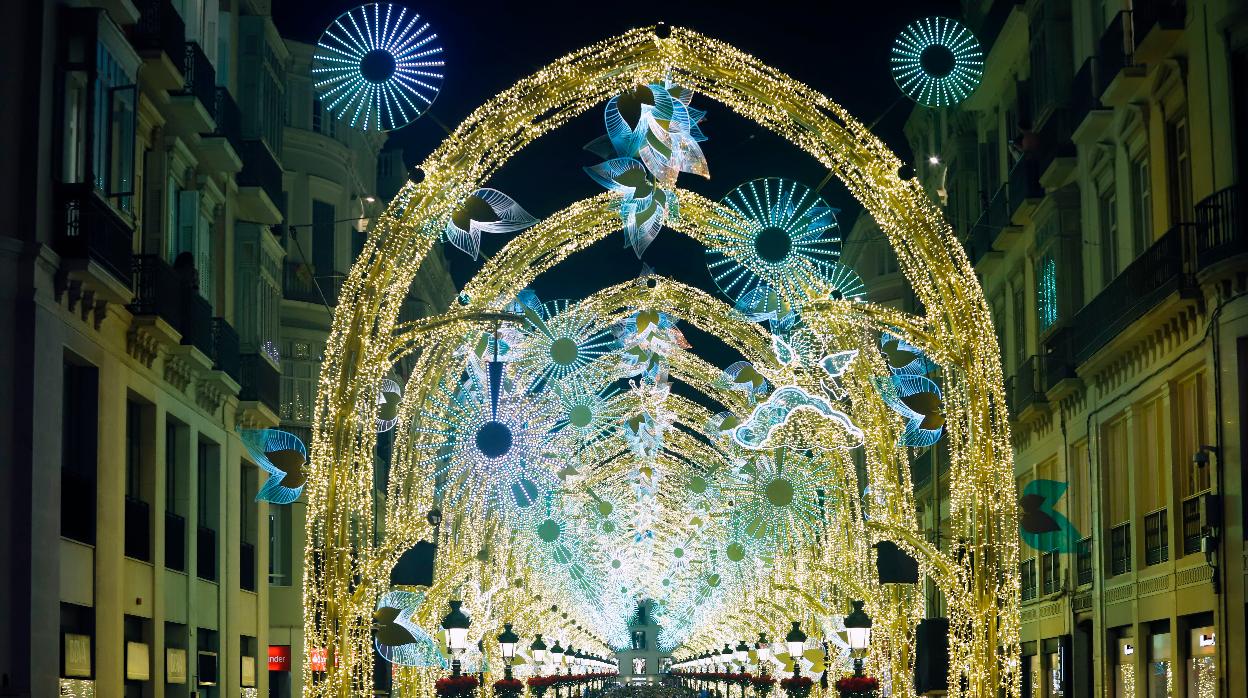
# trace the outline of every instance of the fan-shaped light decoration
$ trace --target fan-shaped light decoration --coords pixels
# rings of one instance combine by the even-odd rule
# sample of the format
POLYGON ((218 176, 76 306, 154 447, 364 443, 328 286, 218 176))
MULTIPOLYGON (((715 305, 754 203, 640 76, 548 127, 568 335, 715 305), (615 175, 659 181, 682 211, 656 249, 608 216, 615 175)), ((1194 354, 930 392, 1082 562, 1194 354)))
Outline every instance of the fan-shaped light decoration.
POLYGON ((566 387, 556 383, 550 385, 547 391, 556 401, 552 407, 557 417, 552 430, 563 434, 572 433, 580 444, 593 442, 612 434, 623 418, 623 409, 618 398, 619 390, 609 388, 600 392, 576 386, 566 387))
POLYGON ((306 480, 304 469, 307 458, 306 445, 294 434, 274 429, 242 430, 240 439, 252 458, 262 470, 269 474, 269 478, 262 484, 255 501, 265 501, 275 504, 289 504, 297 500, 301 494, 306 480))
POLYGON ((891 60, 893 77, 901 91, 916 102, 931 107, 945 107, 957 104, 969 97, 979 85, 983 71, 983 52, 978 39, 964 26, 955 20, 944 17, 927 17, 908 24, 894 41, 891 60))
POLYGON ((428 435, 417 447, 426 455, 421 465, 432 466, 434 474, 445 477, 439 487, 448 504, 456 503, 465 487, 476 487, 478 483, 488 483, 488 503, 514 516, 531 510, 556 483, 553 473, 567 456, 558 442, 548 439, 555 418, 540 407, 536 399, 511 381, 511 376, 501 375, 496 383, 487 376, 487 368, 470 359, 467 380, 455 387, 444 385, 429 400, 413 431, 428 435))
POLYGON ((785 386, 776 390, 762 403, 756 406, 748 417, 732 432, 734 441, 743 448, 754 450, 770 448, 773 434, 787 423, 791 416, 800 411, 812 411, 840 425, 846 435, 845 446, 851 448, 861 445, 864 439, 864 433, 845 413, 835 408, 829 400, 811 395, 799 386, 785 386))
POLYGON ((591 313, 583 311, 566 299, 544 303, 537 307, 520 306, 526 322, 518 326, 517 353, 513 363, 516 371, 535 391, 545 389, 548 385, 593 382, 599 377, 584 370, 606 355, 616 342, 608 331, 598 328, 598 321, 591 313))
POLYGON ((446 668, 447 662, 442 655, 434 638, 416 624, 413 617, 425 598, 424 593, 399 590, 392 590, 382 595, 373 616, 374 639, 378 654, 392 664, 411 667, 435 667, 446 668))
POLYGON ((1019 499, 1021 536, 1025 543, 1042 553, 1054 552, 1067 553, 1075 551, 1081 536, 1078 531, 1064 515, 1053 509, 1068 488, 1068 482, 1040 479, 1026 483, 1019 499))
POLYGON ((745 392, 752 403, 756 397, 765 394, 768 388, 768 383, 766 379, 749 361, 738 361, 727 367, 720 376, 719 381, 726 389, 745 392))
POLYGON ((667 357, 674 348, 688 349, 692 347, 677 326, 677 320, 664 313, 651 310, 642 310, 611 329, 623 347, 621 355, 626 366, 631 367, 628 375, 638 375, 643 378, 653 380, 666 371, 667 357))
POLYGON ((398 421, 399 404, 402 396, 400 387, 394 380, 387 378, 382 381, 377 400, 377 433, 384 433, 394 428, 398 421))
POLYGON ((707 139, 698 125, 706 113, 691 107, 692 91, 669 82, 638 87, 608 100, 604 114, 607 136, 588 145, 587 149, 604 157, 606 162, 584 169, 590 177, 620 198, 616 203, 624 228, 627 243, 640 258, 676 206, 674 189, 679 173, 688 172, 710 177, 706 161, 698 143, 707 139))
POLYGON ((538 221, 506 194, 491 188, 481 188, 471 195, 453 212, 446 224, 445 232, 447 241, 476 260, 479 255, 482 233, 506 234, 516 232, 530 227, 538 221))
POLYGON ((905 430, 899 440, 899 445, 923 447, 934 445, 943 433, 944 421, 943 404, 940 389, 932 380, 924 376, 909 374, 895 374, 886 377, 874 376, 873 381, 883 400, 890 408, 906 420, 905 430))
POLYGON ((929 359, 922 350, 903 339, 888 332, 882 332, 880 340, 880 349, 891 372, 904 374, 925 375, 932 373, 936 368, 936 364, 929 359))
POLYGON ((444 64, 441 47, 429 24, 403 6, 386 3, 369 3, 355 8, 339 16, 323 33, 313 55, 311 74, 322 103, 335 117, 366 131, 390 131, 407 125, 425 113, 439 93, 443 80, 441 70, 444 64))
POLYGON ((809 299, 838 281, 829 277, 840 273, 841 237, 834 210, 809 188, 797 182, 776 178, 765 178, 744 183, 729 193, 722 201, 729 214, 713 221, 706 254, 707 266, 717 286, 751 319, 780 319, 809 299))

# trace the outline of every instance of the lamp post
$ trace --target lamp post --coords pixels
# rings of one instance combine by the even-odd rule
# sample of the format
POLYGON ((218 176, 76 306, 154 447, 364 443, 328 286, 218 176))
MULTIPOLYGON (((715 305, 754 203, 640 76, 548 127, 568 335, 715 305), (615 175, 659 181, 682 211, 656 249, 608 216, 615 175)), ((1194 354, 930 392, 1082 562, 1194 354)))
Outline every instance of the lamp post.
POLYGON ((796 678, 800 676, 800 660, 802 656, 807 636, 801 629, 799 621, 792 621, 792 626, 790 630, 786 635, 785 640, 786 649, 793 662, 793 677, 796 678))
MULTIPOLYGON (((553 673, 556 677, 559 675, 559 668, 562 662, 565 652, 564 648, 559 643, 557 639, 555 645, 549 649, 549 655, 554 666, 553 673)), ((560 694, 560 686, 557 682, 555 685, 557 698, 560 694)))
POLYGON ((530 646, 530 648, 533 658, 537 665, 537 670, 540 675, 541 667, 546 662, 547 647, 542 638, 542 634, 536 634, 534 642, 530 646))
POLYGON ((500 645, 501 652, 504 662, 504 678, 508 680, 512 680, 512 665, 515 654, 516 646, 520 639, 518 635, 513 631, 511 623, 505 623, 503 632, 497 638, 500 645))
POLYGON ((734 651, 734 656, 739 666, 739 682, 741 690, 741 698, 745 698, 746 685, 748 682, 746 678, 746 664, 748 660, 749 648, 747 644, 742 639, 734 651))
POLYGON ((756 648, 760 674, 764 675, 768 674, 769 666, 771 659, 771 647, 769 641, 764 633, 760 633, 756 648))
POLYGON ((844 623, 848 637, 848 641, 854 661, 855 676, 859 677, 863 676, 862 670, 863 666, 863 657, 869 645, 872 625, 872 620, 863 610, 863 601, 855 600, 851 602, 853 610, 845 619, 844 623))
POLYGON ((470 618, 461 610, 462 600, 450 600, 449 604, 451 611, 442 619, 442 626, 447 632, 447 644, 452 657, 452 676, 458 678, 461 674, 461 662, 459 658, 467 648, 467 631, 470 625, 470 618))

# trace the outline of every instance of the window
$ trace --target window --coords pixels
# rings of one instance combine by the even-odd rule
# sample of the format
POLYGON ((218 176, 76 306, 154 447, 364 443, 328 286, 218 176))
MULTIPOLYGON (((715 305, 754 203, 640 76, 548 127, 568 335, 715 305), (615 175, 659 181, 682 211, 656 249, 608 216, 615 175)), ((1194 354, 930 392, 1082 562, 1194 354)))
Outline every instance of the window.
POLYGON ((1087 440, 1082 440, 1071 446, 1069 450, 1067 466, 1068 467, 1070 488, 1066 496, 1068 518, 1077 531, 1084 535, 1090 533, 1092 524, 1091 509, 1092 493, 1087 440))
POLYGON ((1058 321, 1060 315, 1058 293, 1057 268, 1056 260, 1049 254, 1045 254, 1037 266, 1037 320, 1040 332, 1046 331, 1058 321))
POLYGON ((993 297, 991 304, 991 311, 993 319, 993 325, 996 336, 999 351, 1004 355, 1006 348, 1006 339, 1005 332, 1006 325, 1005 302, 1003 294, 998 294, 993 297))
POLYGON ((165 566, 170 569, 186 572, 186 521, 183 515, 187 502, 185 484, 187 474, 185 452, 187 441, 188 428, 166 416, 165 437, 166 503, 165 512, 165 566))
POLYGON ((1012 299, 1013 345, 1015 361, 1015 370, 1026 360, 1028 354, 1026 340, 1026 295, 1022 280, 1023 275, 1021 271, 1016 273, 1016 279, 1012 299))
POLYGON ((330 279, 336 273, 335 256, 335 208, 331 203, 313 199, 312 204, 312 252, 314 272, 318 280, 330 279))
POLYGON ((1030 558, 1023 561, 1020 565, 1020 572, 1022 591, 1022 600, 1026 601, 1034 599, 1037 594, 1037 579, 1036 562, 1035 558, 1030 558))
POLYGON ((1125 416, 1120 416, 1102 426, 1101 443, 1101 459, 1103 476, 1102 489, 1102 499, 1107 502, 1106 523, 1109 527, 1111 572, 1115 575, 1131 570, 1131 547, 1130 534, 1131 500, 1128 454, 1128 424, 1125 416))
POLYGON ((93 94, 94 108, 92 167, 95 188, 111 199, 120 210, 131 211, 134 192, 136 112, 137 93, 133 78, 129 76, 103 43, 96 43, 96 76, 93 94))
POLYGON ((217 535, 219 504, 219 447, 211 442, 200 441, 197 446, 197 477, 198 507, 196 544, 197 548, 197 573, 200 578, 211 581, 217 580, 218 541, 217 535))
POLYGON ((1131 162, 1130 169, 1132 196, 1132 222, 1134 233, 1134 256, 1139 256, 1151 246, 1153 240, 1152 219, 1152 207, 1150 171, 1146 148, 1131 162))
POLYGON ((1061 581, 1060 554, 1054 551, 1041 554, 1041 573, 1043 594, 1048 595, 1056 593, 1061 590, 1062 586, 1061 581))
POLYGON ((98 371, 95 367, 71 362, 67 358, 63 364, 63 375, 61 417, 61 536, 88 544, 95 544, 95 529, 98 420, 98 371))
POLYGON ((278 586, 290 586, 292 582, 292 506, 270 506, 269 511, 269 583, 278 586))
POLYGON ((1203 533, 1201 528, 1200 503, 1201 495, 1210 489, 1210 469, 1209 465, 1197 466, 1193 461, 1193 456, 1206 440, 1206 405, 1204 384, 1205 375, 1203 370, 1177 381, 1173 390, 1172 419, 1174 439, 1174 461, 1179 474, 1178 482, 1183 521, 1183 555, 1199 553, 1203 533))
POLYGON ((1175 224, 1194 221, 1190 142, 1187 115, 1182 114, 1167 125, 1167 145, 1170 152, 1170 184, 1171 222, 1175 224))
POLYGON ((1116 194, 1111 179, 1108 184, 1103 185, 1098 195, 1098 215, 1100 234, 1100 243, 1102 286, 1107 286, 1117 275, 1119 269, 1118 262, 1118 220, 1116 194))
POLYGON ((1162 399, 1158 397, 1135 406, 1134 431, 1136 438, 1135 468, 1139 478, 1139 510, 1144 514, 1145 564, 1156 564, 1168 559, 1168 519, 1167 504, 1169 497, 1169 462, 1165 455, 1165 424, 1162 399))
POLYGON ((144 426, 145 408, 140 404, 129 399, 126 404, 125 453, 124 544, 124 556, 143 561, 151 561, 150 546, 151 537, 150 508, 144 497, 145 433, 144 426))
MULTIPOLYGON (((301 424, 310 424, 319 370, 316 362, 305 360, 283 358, 281 362, 282 375, 281 416, 283 422, 289 421, 301 424)), ((283 356, 290 356, 291 352, 283 352, 283 356)))

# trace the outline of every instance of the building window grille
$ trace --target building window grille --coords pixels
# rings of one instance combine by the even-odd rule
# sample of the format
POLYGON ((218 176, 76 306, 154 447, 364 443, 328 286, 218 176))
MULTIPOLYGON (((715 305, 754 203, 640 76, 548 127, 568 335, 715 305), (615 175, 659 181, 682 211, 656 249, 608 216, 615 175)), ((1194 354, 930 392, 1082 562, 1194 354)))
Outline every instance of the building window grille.
POLYGON ((1132 565, 1130 523, 1123 523, 1110 528, 1110 549, 1111 575, 1117 575, 1132 571, 1132 565))
POLYGON ((1043 593, 1046 595, 1053 594, 1061 589, 1060 570, 1060 555, 1056 552, 1046 552, 1041 557, 1041 572, 1043 593))
POLYGON ((1167 510, 1163 508, 1154 511, 1146 515, 1144 521, 1145 531, 1146 565, 1154 565, 1169 560, 1168 535, 1168 521, 1167 510))
POLYGON ((1079 586, 1091 584, 1093 581, 1093 572, 1092 537, 1086 537, 1077 542, 1076 555, 1076 566, 1079 586))
POLYGON ((1025 561, 1020 564, 1020 573, 1022 589, 1022 600, 1026 601, 1034 599, 1037 594, 1037 579, 1036 560, 1033 558, 1025 561))

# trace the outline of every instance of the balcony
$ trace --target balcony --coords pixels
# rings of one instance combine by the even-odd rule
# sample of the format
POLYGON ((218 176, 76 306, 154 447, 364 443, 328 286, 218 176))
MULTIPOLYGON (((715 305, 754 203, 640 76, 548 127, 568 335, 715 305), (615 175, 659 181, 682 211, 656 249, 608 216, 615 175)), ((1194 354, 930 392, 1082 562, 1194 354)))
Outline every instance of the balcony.
POLYGON ((181 345, 196 348, 206 357, 210 357, 214 354, 213 339, 213 321, 211 304, 195 290, 183 287, 180 291, 183 308, 182 319, 182 325, 178 328, 181 334, 181 345))
POLYGON ((57 192, 57 218, 53 248, 61 256, 67 272, 83 281, 90 279, 102 288, 112 287, 118 300, 127 299, 131 288, 131 264, 133 232, 129 224, 87 184, 68 184, 60 186, 57 192), (95 273, 93 267, 106 274, 95 273))
POLYGON ((158 255, 140 255, 133 259, 133 283, 135 290, 135 297, 130 306, 131 312, 140 316, 155 316, 165 321, 169 327, 180 334, 184 325, 184 308, 183 299, 186 283, 173 268, 158 255))
POLYGON ((1130 523, 1123 523, 1110 528, 1110 559, 1111 577, 1132 571, 1132 559, 1130 527, 1130 523))
POLYGON ((1040 183, 1040 176, 1044 171, 1038 158, 1028 155, 1015 164, 1008 174, 1006 186, 1007 206, 1007 221, 1013 222, 1030 213, 1044 196, 1044 190, 1040 183))
POLYGON ((277 424, 280 407, 281 379, 280 372, 273 365, 268 357, 260 354, 245 354, 240 357, 240 389, 239 398, 243 404, 239 408, 244 411, 243 420, 254 426, 272 426, 277 424))
POLYGON ((969 16, 969 23, 982 45, 985 55, 989 53, 1015 6, 1020 6, 1024 4, 1018 0, 995 0, 982 16, 969 16))
POLYGON ((1075 333, 1072 342, 1073 358, 1076 364, 1082 364, 1121 332, 1146 314, 1172 293, 1185 289, 1188 282, 1185 266, 1186 251, 1195 228, 1193 224, 1181 223, 1170 229, 1093 298, 1074 318, 1075 333))
POLYGON ((1008 190, 1006 186, 1002 186, 988 203, 973 227, 970 235, 966 242, 968 255, 974 267, 993 251, 993 246, 998 236, 1010 223, 1008 196, 1008 190))
POLYGON ((127 496, 124 502, 124 556, 144 562, 151 562, 151 539, 150 508, 148 503, 139 499, 127 496))
POLYGON ((197 42, 187 42, 183 45, 180 64, 184 78, 183 88, 170 96, 170 108, 172 117, 169 121, 169 128, 180 135, 195 134, 210 131, 214 126, 212 116, 215 101, 216 79, 214 68, 197 42))
POLYGON ((183 63, 183 54, 185 42, 185 25, 180 15, 169 0, 139 0, 135 3, 140 11, 140 19, 134 27, 131 39, 133 44, 143 58, 146 66, 150 68, 144 76, 155 88, 168 91, 182 89, 183 79, 180 69, 183 63))
POLYGON ((1169 559, 1169 546, 1168 541, 1169 535, 1167 510, 1163 508, 1146 514, 1144 518, 1145 542, 1145 566, 1159 564, 1169 559))
POLYGON ((1089 585, 1093 583, 1094 577, 1092 559, 1092 537, 1085 537, 1077 542, 1076 546, 1076 560, 1077 582, 1079 586, 1089 585))
POLYGON ((172 512, 165 512, 165 567, 171 570, 182 572, 186 572, 186 522, 184 517, 172 512))
POLYGON ((1248 253, 1248 222, 1243 218, 1248 212, 1248 186, 1238 184, 1220 190, 1198 203, 1195 208, 1196 225, 1195 236, 1195 266, 1197 271, 1204 271, 1214 265, 1236 256, 1248 253))
POLYGON ((1072 138, 1079 141, 1081 134, 1090 132, 1097 133, 1109 124, 1112 114, 1102 102, 1101 97, 1104 91, 1105 83, 1102 78, 1101 63, 1099 57, 1094 56, 1087 59, 1076 73, 1071 84, 1071 106, 1070 117, 1072 128, 1072 138))
POLYGON ((216 531, 200 525, 197 529, 197 576, 201 579, 215 582, 217 578, 217 558, 216 531))
POLYGON ((1101 74, 1104 91, 1101 96, 1103 102, 1107 105, 1118 105, 1123 104, 1134 95, 1135 88, 1145 75, 1142 68, 1137 65, 1134 52, 1133 15, 1132 10, 1122 10, 1113 18, 1098 42, 1098 56, 1101 62, 1101 74))
POLYGON ((236 382, 240 381, 240 341, 237 332, 224 318, 216 317, 211 319, 211 350, 209 355, 213 362, 213 369, 223 372, 236 382))
POLYGON ((1076 151, 1072 138, 1076 124, 1071 107, 1060 106, 1051 110, 1048 116, 1041 125, 1037 135, 1040 143, 1040 151, 1036 157, 1036 170, 1038 174, 1038 185, 1042 188, 1057 188, 1064 184, 1077 165, 1076 151))
POLYGON ((1043 386, 1042 370, 1044 357, 1032 356, 1021 363, 1010 383, 1010 405, 1012 416, 1016 419, 1026 422, 1031 420, 1037 412, 1047 412, 1047 402, 1043 386))
POLYGON ((1168 58, 1172 50, 1179 40, 1185 27, 1187 11, 1186 0, 1134 0, 1133 5, 1134 10, 1133 25, 1136 62, 1149 63, 1168 58))
POLYGON ((240 588, 247 591, 256 592, 256 552, 254 544, 247 542, 240 542, 240 588))
POLYGON ((331 308, 337 305, 338 297, 345 275, 331 270, 328 274, 316 274, 309 265, 288 261, 283 264, 283 299, 303 302, 322 306, 326 304, 331 308))
POLYGON ((211 101, 212 131, 201 133, 196 152, 197 156, 202 166, 211 171, 227 173, 237 173, 241 171, 243 163, 239 153, 242 141, 241 134, 241 111, 226 87, 215 87, 211 101))
POLYGON ((259 140, 243 140, 239 151, 243 164, 242 169, 238 175, 239 194, 238 201, 240 217, 248 221, 265 224, 274 225, 281 222, 282 216, 279 204, 282 200, 283 186, 283 173, 281 167, 265 143, 259 140))

